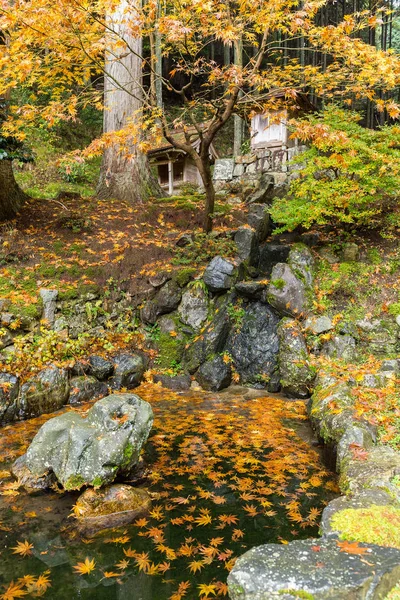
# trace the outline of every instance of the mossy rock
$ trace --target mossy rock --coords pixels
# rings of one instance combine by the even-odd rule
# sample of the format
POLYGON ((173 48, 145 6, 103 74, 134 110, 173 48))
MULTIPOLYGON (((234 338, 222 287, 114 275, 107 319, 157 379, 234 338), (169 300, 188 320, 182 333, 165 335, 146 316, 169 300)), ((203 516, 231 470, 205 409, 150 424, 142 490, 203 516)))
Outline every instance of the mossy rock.
POLYGON ((371 505, 371 506, 357 509, 349 508, 338 512, 332 516, 330 524, 333 530, 338 532, 341 539, 344 540, 375 544, 387 547, 392 547, 400 549, 400 509, 393 506, 385 506, 371 505))

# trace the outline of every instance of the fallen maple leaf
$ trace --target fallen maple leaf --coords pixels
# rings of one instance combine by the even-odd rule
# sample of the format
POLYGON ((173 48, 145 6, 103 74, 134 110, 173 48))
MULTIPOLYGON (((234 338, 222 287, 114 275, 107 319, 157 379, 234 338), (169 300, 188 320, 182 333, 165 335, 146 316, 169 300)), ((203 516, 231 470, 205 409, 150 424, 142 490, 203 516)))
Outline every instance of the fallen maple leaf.
POLYGON ((95 564, 96 564, 94 559, 90 559, 86 557, 84 562, 80 562, 72 568, 80 575, 84 575, 89 574, 95 569, 95 564))
POLYGON ((24 557, 31 555, 32 553, 33 544, 31 544, 26 540, 23 542, 17 542, 17 546, 16 546, 12 548, 14 554, 18 554, 24 557))
POLYGON ((360 547, 358 543, 359 542, 350 542, 346 540, 344 541, 338 541, 336 545, 340 548, 340 552, 345 552, 350 554, 361 555, 371 552, 371 549, 369 548, 360 547))

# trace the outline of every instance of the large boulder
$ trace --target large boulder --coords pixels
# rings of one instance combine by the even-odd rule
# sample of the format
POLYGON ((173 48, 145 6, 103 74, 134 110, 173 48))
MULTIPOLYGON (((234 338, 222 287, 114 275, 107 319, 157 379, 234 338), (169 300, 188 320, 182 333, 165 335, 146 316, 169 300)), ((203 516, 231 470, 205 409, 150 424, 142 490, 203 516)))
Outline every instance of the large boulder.
POLYGON ((271 232, 271 221, 268 209, 265 205, 261 204, 254 203, 249 205, 247 219, 248 224, 254 229, 257 236, 258 242, 263 242, 271 232))
POLYGON ((330 383, 328 378, 324 378, 327 382, 322 384, 321 379, 317 379, 316 388, 309 405, 310 419, 314 428, 322 439, 326 442, 338 443, 348 427, 352 424, 355 411, 354 406, 355 400, 351 392, 351 388, 347 383, 335 382, 330 383))
POLYGON ((207 318, 208 314, 208 295, 201 286, 188 288, 183 294, 181 303, 178 308, 178 313, 182 322, 197 331, 199 330, 207 318))
POLYGON ((315 372, 309 361, 309 356, 305 340, 297 321, 285 317, 279 324, 278 331, 279 343, 279 356, 278 360, 281 377, 281 381, 282 391, 290 397, 299 398, 306 398, 310 396, 312 389, 313 382, 315 378, 315 372))
POLYGON ((288 316, 298 316, 305 313, 307 309, 307 290, 304 282, 295 275, 288 264, 279 263, 273 267, 271 275, 271 281, 268 287, 267 298, 269 302, 280 314, 288 316))
POLYGON ((288 258, 288 263, 295 275, 305 284, 307 288, 310 288, 314 279, 313 271, 314 263, 314 259, 311 252, 307 246, 299 244, 291 248, 288 258))
POLYGON ((33 440, 26 454, 26 466, 34 478, 42 478, 52 471, 59 482, 66 490, 80 489, 84 486, 98 487, 114 481, 117 476, 128 474, 138 462, 140 450, 148 437, 153 421, 153 413, 150 405, 134 394, 120 394, 109 396, 95 403, 84 419, 74 411, 68 412, 49 420, 42 426, 33 440))
POLYGON ((192 375, 200 366, 204 362, 210 357, 223 351, 231 328, 231 325, 227 309, 228 303, 228 299, 223 299, 219 306, 215 310, 212 322, 206 327, 204 332, 191 344, 186 348, 183 359, 185 367, 192 375))
POLYGON ((348 335, 335 335, 329 340, 324 343, 322 349, 322 354, 329 357, 351 362, 354 361, 357 357, 356 340, 352 336, 348 335))
POLYGON ((67 402, 69 395, 69 384, 67 371, 54 366, 50 366, 40 372, 21 386, 19 402, 19 417, 24 419, 38 416, 45 413, 50 413, 59 409, 67 402))
POLYGON ((146 365, 143 356, 136 354, 121 353, 114 357, 114 375, 110 378, 109 383, 111 389, 116 390, 123 388, 133 388, 138 386, 141 381, 146 368, 146 365))
POLYGON ((231 382, 231 368, 230 364, 225 363, 222 356, 217 356, 202 364, 196 375, 196 379, 203 389, 211 391, 219 391, 229 386, 231 382))
POLYGON ((55 321, 55 316, 57 307, 57 303, 58 291, 53 289, 46 289, 42 288, 39 292, 42 300, 43 306, 42 320, 46 321, 49 326, 52 327, 55 321))
POLYGON ((87 374, 92 376, 101 381, 103 381, 112 375, 114 371, 114 367, 113 363, 109 360, 97 355, 91 355, 88 359, 88 365, 87 374))
POLYGON ((0 374, 0 422, 10 422, 17 418, 18 410, 19 378, 12 374, 5 372, 0 374))
POLYGON ((147 514, 151 507, 152 502, 150 496, 146 490, 122 484, 115 484, 101 489, 97 489, 89 488, 79 497, 76 504, 77 509, 76 523, 81 534, 90 536, 100 531, 125 526, 132 522, 138 517, 147 514))
POLYGON ((266 243, 260 249, 260 256, 258 268, 260 273, 264 275, 269 277, 271 274, 274 266, 279 263, 285 263, 289 256, 290 248, 291 248, 288 244, 266 243))
POLYGON ((268 544, 251 549, 237 560, 228 578, 229 597, 233 600, 270 600, 277 598, 289 600, 295 598, 312 598, 316 600, 380 600, 398 583, 400 576, 400 551, 393 548, 387 548, 369 544, 359 544, 359 551, 353 552, 339 546, 337 538, 320 539, 297 540, 286 545, 268 544))
POLYGON ((232 288, 234 281, 235 265, 219 256, 215 256, 207 267, 203 277, 205 283, 210 291, 215 292, 222 292, 232 288))
POLYGON ((240 375, 242 383, 259 383, 267 380, 276 369, 279 346, 277 327, 279 319, 269 306, 259 302, 248 303, 239 325, 232 329, 227 342, 226 349, 230 352, 236 369, 240 375))

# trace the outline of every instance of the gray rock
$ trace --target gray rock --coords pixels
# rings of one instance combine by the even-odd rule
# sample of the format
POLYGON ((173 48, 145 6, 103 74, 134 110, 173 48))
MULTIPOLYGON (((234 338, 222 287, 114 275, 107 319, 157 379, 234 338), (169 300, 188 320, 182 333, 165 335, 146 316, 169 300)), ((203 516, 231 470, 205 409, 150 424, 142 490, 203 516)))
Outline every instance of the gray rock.
POLYGON ((12 466, 11 471, 13 475, 18 481, 19 484, 29 493, 46 490, 52 487, 57 482, 53 472, 46 473, 42 476, 34 476, 26 464, 26 453, 18 458, 16 460, 12 466))
POLYGON ((270 235, 271 231, 271 222, 269 213, 267 207, 263 204, 253 203, 249 205, 247 218, 247 222, 255 231, 257 236, 258 242, 262 242, 270 235))
POLYGON ((196 379, 203 389, 213 391, 219 391, 229 386, 231 382, 231 368, 230 364, 226 364, 221 356, 217 356, 202 364, 196 375, 196 379))
POLYGON ((181 235, 176 242, 176 246, 181 248, 189 245, 193 243, 193 236, 190 234, 186 233, 182 235, 181 235))
POLYGON ((249 266, 254 266, 258 264, 259 256, 259 251, 258 240, 256 232, 252 229, 248 227, 240 227, 237 231, 234 238, 237 248, 238 255, 240 259, 247 262, 249 266))
POLYGON ((314 259, 308 247, 300 244, 295 246, 290 250, 288 258, 288 263, 293 273, 305 284, 307 288, 311 288, 314 279, 313 274, 314 259))
POLYGON ((303 243, 309 247, 314 247, 318 246, 321 241, 321 234, 318 232, 307 232, 301 235, 301 239, 302 243, 303 243))
POLYGON ((215 162, 213 177, 214 181, 228 181, 232 180, 235 163, 234 159, 227 158, 229 159, 223 158, 225 159, 217 159, 215 162))
POLYGON ((382 361, 379 371, 382 372, 387 372, 400 373, 400 360, 398 359, 389 359, 382 361))
POLYGON ((10 422, 17 418, 18 412, 19 378, 12 374, 5 372, 0 374, 0 422, 10 422))
MULTIPOLYGON (((341 471, 339 483, 342 490, 355 494, 370 488, 379 488, 385 491, 393 490, 395 486, 391 484, 392 479, 400 475, 400 453, 389 447, 379 446, 370 449, 366 459, 360 461, 357 457, 344 459, 341 464, 341 471)), ((400 489, 396 490, 393 495, 400 501, 400 489)))
POLYGON ((279 356, 278 360, 281 377, 281 382, 282 390, 287 396, 297 398, 308 398, 311 394, 312 388, 315 377, 315 372, 310 365, 308 352, 304 337, 301 331, 299 324, 294 320, 286 318, 280 322, 278 327, 279 347, 279 356))
POLYGON ((260 258, 258 268, 260 273, 269 277, 271 274, 274 266, 279 263, 284 263, 287 261, 291 247, 285 244, 268 243, 260 247, 260 258))
POLYGON ((33 477, 41 478, 52 471, 65 490, 81 489, 85 484, 97 487, 113 482, 118 475, 127 474, 137 464, 140 451, 148 436, 153 422, 153 413, 150 405, 134 394, 120 394, 109 396, 95 403, 84 419, 74 411, 68 412, 47 421, 39 430, 28 449, 26 456, 26 465, 33 477))
POLYGON ((396 319, 396 324, 397 324, 399 328, 400 326, 400 315, 397 315, 395 321, 396 319))
POLYGON ((306 319, 304 323, 304 329, 311 331, 315 335, 319 335, 325 333, 334 329, 332 321, 328 316, 323 315, 321 316, 311 316, 306 319))
POLYGON ((62 316, 56 319, 55 319, 53 327, 54 331, 59 332, 68 330, 68 322, 66 318, 62 316))
POLYGON ((196 288, 194 287, 190 287, 183 293, 181 302, 178 308, 178 311, 181 321, 185 324, 191 327, 196 331, 198 331, 207 319, 208 313, 208 294, 200 287, 196 288))
POLYGON ((279 393, 281 389, 281 376, 279 370, 275 370, 271 375, 267 386, 267 391, 270 393, 279 393))
POLYGON ((340 359, 346 361, 354 361, 357 356, 356 341, 352 336, 348 335, 338 335, 332 337, 329 341, 325 342, 322 348, 322 354, 329 357, 334 358, 340 359))
POLYGON ((169 273, 161 271, 150 277, 149 278, 149 283, 155 288, 159 288, 164 285, 167 281, 171 279, 171 275, 169 273))
POLYGON ((336 452, 337 458, 337 471, 340 472, 343 461, 353 456, 354 449, 366 450, 370 450, 374 445, 375 440, 374 439, 370 429, 367 427, 362 425, 362 423, 350 424, 346 429, 339 441, 336 452))
POLYGON ((138 386, 143 376, 146 367, 145 362, 142 356, 135 354, 122 353, 114 357, 114 375, 109 379, 109 384, 112 390, 118 390, 124 387, 129 389, 138 386))
POLYGON ((221 292, 230 289, 234 283, 234 276, 235 268, 233 264, 219 256, 216 256, 209 264, 206 269, 204 275, 204 281, 208 288, 213 292, 221 292))
POLYGON ((231 330, 226 346, 232 357, 235 367, 240 375, 242 383, 258 383, 263 380, 268 380, 277 367, 277 355, 279 348, 277 329, 279 319, 269 306, 258 302, 248 304, 240 326, 231 330))
POLYGON ((69 384, 67 371, 54 366, 50 366, 40 372, 21 386, 19 402, 19 417, 25 419, 38 416, 45 413, 49 413, 59 409, 67 402, 69 394, 69 384))
POLYGON ((69 335, 71 339, 76 339, 82 334, 88 331, 91 327, 86 314, 84 313, 80 313, 72 316, 68 321, 68 327, 69 335))
POLYGON ((304 314, 307 309, 307 305, 306 286, 293 272, 290 265, 279 263, 272 268, 271 281, 268 287, 267 296, 268 301, 277 311, 283 315, 294 316, 298 316, 304 314))
POLYGON ((331 537, 321 539, 297 540, 286 545, 270 544, 253 548, 238 559, 228 577, 229 596, 233 600, 270 600, 274 598, 291 599, 295 597, 305 597, 319 600, 377 600, 385 597, 386 593, 398 583, 400 576, 400 551, 393 548, 384 548, 374 545, 359 544, 368 551, 365 556, 343 552, 337 545, 337 540, 331 537))
POLYGON ((81 376, 75 377, 70 380, 70 390, 69 403, 74 404, 105 396, 108 392, 108 387, 106 383, 98 381, 95 377, 87 376, 81 376))
POLYGON ((122 527, 131 523, 140 516, 148 514, 152 503, 149 493, 145 490, 140 488, 136 488, 123 484, 115 484, 102 489, 95 489, 89 488, 78 498, 77 503, 80 509, 80 513, 76 521, 77 526, 81 534, 91 536, 100 531, 122 527))
POLYGON ((224 298, 221 305, 215 310, 212 322, 206 327, 204 332, 185 350, 184 357, 184 364, 187 371, 192 375, 208 357, 220 353, 224 350, 231 327, 231 325, 227 310, 228 299, 224 298))
POLYGON ((148 301, 147 302, 141 312, 141 317, 143 321, 150 324, 154 324, 156 321, 158 316, 172 312, 178 307, 182 297, 182 291, 178 284, 174 281, 170 280, 164 284, 153 299, 148 301))
POLYGON ((264 280, 256 281, 258 280, 252 280, 250 281, 242 281, 235 284, 235 289, 238 294, 247 298, 254 300, 263 300, 266 295, 266 291, 269 284, 264 280))
POLYGON ((114 371, 114 364, 109 360, 97 355, 91 355, 88 359, 88 368, 87 373, 92 376, 101 381, 104 381, 112 375, 114 371))
POLYGON ((190 389, 192 381, 190 375, 184 374, 172 376, 164 374, 157 374, 153 376, 154 383, 161 383, 162 387, 176 391, 186 391, 190 389))
POLYGON ((0 318, 2 328, 3 327, 9 327, 12 323, 12 322, 16 320, 16 316, 12 313, 6 312, 2 312, 0 318))
POLYGON ((54 324, 56 311, 57 307, 56 303, 58 295, 58 291, 53 289, 45 289, 43 288, 39 290, 39 293, 43 303, 43 307, 42 320, 46 321, 51 328, 54 324))
POLYGON ((330 264, 335 264, 339 262, 339 259, 335 252, 328 246, 324 246, 326 247, 322 247, 319 251, 320 257, 325 260, 330 264))
POLYGON ((10 332, 4 329, 2 329, 0 335, 0 350, 2 350, 12 345, 13 345, 13 338, 10 332))
POLYGON ((342 256, 344 262, 354 262, 358 260, 359 258, 359 248, 357 244, 353 243, 347 243, 343 248, 342 256))
POLYGON ((351 393, 351 387, 344 383, 336 383, 334 379, 330 383, 328 378, 324 379, 327 383, 326 387, 321 384, 321 377, 316 380, 316 390, 313 395, 309 407, 310 419, 314 428, 322 439, 326 442, 338 443, 349 425, 353 423, 354 409, 354 399, 351 393), (335 411, 331 410, 334 405, 335 411))

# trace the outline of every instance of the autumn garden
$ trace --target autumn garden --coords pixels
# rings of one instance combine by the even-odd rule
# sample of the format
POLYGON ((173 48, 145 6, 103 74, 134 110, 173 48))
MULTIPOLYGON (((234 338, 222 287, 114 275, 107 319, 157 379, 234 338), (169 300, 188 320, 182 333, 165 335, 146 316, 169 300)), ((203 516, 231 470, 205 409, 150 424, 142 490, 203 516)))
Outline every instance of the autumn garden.
POLYGON ((0 600, 43 598, 62 600, 275 600, 400 600, 400 5, 394 0, 87 0, 0 0, 0 600))

